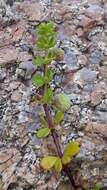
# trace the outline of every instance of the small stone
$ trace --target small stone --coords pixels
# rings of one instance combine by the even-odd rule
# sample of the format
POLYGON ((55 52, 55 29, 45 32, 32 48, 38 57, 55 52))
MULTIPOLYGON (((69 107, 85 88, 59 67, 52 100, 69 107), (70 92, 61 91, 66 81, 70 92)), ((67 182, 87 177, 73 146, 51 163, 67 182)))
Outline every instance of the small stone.
POLYGON ((20 52, 18 58, 19 61, 22 62, 28 61, 32 59, 32 56, 25 51, 26 52, 20 52))
POLYGON ((97 78, 97 72, 96 71, 92 71, 91 69, 84 68, 75 73, 74 78, 74 82, 78 84, 83 86, 84 85, 88 83, 90 83, 95 82, 95 81, 97 78))
POLYGON ((89 59, 89 63, 94 64, 100 64, 103 59, 103 58, 102 54, 100 50, 97 50, 93 51, 90 55, 89 59))
POLYGON ((11 96, 11 100, 15 102, 17 102, 21 101, 21 99, 22 95, 18 92, 20 91, 14 91, 11 96))
POLYGON ((20 83, 19 81, 14 81, 12 82, 11 82, 8 88, 8 92, 9 91, 15 90, 19 87, 20 83))
POLYGON ((101 103, 102 100, 104 95, 107 93, 107 88, 105 83, 104 82, 100 82, 100 83, 96 85, 96 86, 93 90, 91 94, 91 105, 94 106, 95 106, 101 103))
POLYGON ((32 61, 23 61, 25 62, 21 62, 19 66, 19 69, 21 69, 25 71, 25 79, 31 79, 32 74, 35 73, 36 69, 36 68, 32 63, 32 61))
POLYGON ((23 111, 19 113, 18 117, 17 124, 21 124, 29 121, 28 114, 25 112, 23 111))
POLYGON ((5 65, 15 63, 17 60, 17 52, 14 47, 10 47, 10 48, 1 49, 0 52, 0 65, 5 66, 5 65))
POLYGON ((78 36, 79 37, 83 37, 84 33, 83 29, 81 28, 83 27, 79 27, 76 32, 78 36))
POLYGON ((60 48, 52 48, 51 50, 55 55, 55 61, 63 61, 64 59, 64 51, 60 48))
POLYGON ((92 118, 93 121, 99 121, 103 123, 107 123, 107 112, 103 111, 96 111, 94 116, 92 118))
POLYGON ((16 24, 11 26, 10 31, 11 31, 12 39, 13 42, 17 42, 22 39, 24 34, 26 31, 26 25, 25 21, 21 21, 16 24))
POLYGON ((88 61, 86 56, 84 55, 80 55, 78 58, 78 65, 82 66, 86 66, 87 65, 87 61, 88 61))
POLYGON ((0 70, 0 82, 3 82, 6 77, 6 72, 2 70, 0 70))
POLYGON ((84 135, 84 133, 80 131, 78 131, 78 135, 81 137, 85 136, 84 135))
POLYGON ((87 16, 95 21, 101 21, 104 15, 104 9, 98 5, 96 4, 92 4, 89 6, 90 7, 86 9, 85 14, 87 16))
POLYGON ((76 54, 72 51, 68 51, 67 54, 65 54, 64 62, 66 63, 68 70, 74 70, 78 68, 77 61, 78 61, 77 58, 76 54))
POLYGON ((81 28, 82 26, 85 32, 92 28, 94 23, 94 21, 90 18, 84 15, 80 15, 78 19, 79 19, 79 20, 78 24, 81 28))
POLYGON ((19 10, 23 11, 26 15, 28 17, 29 21, 40 21, 43 15, 42 16, 41 8, 39 3, 24 2, 22 4, 21 3, 19 8, 18 6, 19 10))
POLYGON ((104 135, 102 136, 107 138, 107 123, 103 123, 93 122, 89 122, 85 128, 85 131, 93 133, 93 132, 99 134, 100 135, 104 135))
POLYGON ((107 79, 107 66, 102 66, 103 67, 100 67, 99 71, 100 73, 100 77, 101 75, 102 79, 107 79))

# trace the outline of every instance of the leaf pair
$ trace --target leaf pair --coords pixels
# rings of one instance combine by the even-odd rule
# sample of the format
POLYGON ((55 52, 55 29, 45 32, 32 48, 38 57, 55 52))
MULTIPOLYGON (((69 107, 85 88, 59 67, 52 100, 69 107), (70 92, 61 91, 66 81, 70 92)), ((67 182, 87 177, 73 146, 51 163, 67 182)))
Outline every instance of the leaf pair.
POLYGON ((43 169, 48 170, 52 168, 54 168, 56 172, 60 172, 62 169, 62 163, 60 158, 55 156, 47 156, 43 158, 41 162, 41 165, 43 169))
POLYGON ((60 173, 63 167, 63 165, 65 165, 69 163, 71 159, 71 157, 77 154, 79 150, 79 146, 78 142, 74 141, 73 141, 69 143, 68 143, 66 147, 62 158, 61 158, 54 156, 48 156, 44 157, 41 161, 41 165, 43 169, 48 170, 52 168, 56 169, 54 170, 60 173))
POLYGON ((47 68, 45 74, 44 78, 41 74, 36 74, 32 77, 32 81, 35 86, 40 87, 44 85, 44 84, 48 84, 52 79, 53 75, 51 69, 49 68, 47 68))
POLYGON ((49 51, 48 52, 47 56, 43 58, 44 57, 37 56, 37 57, 33 59, 33 64, 35 64, 37 66, 41 67, 42 65, 51 63, 51 62, 55 57, 53 52, 49 51))

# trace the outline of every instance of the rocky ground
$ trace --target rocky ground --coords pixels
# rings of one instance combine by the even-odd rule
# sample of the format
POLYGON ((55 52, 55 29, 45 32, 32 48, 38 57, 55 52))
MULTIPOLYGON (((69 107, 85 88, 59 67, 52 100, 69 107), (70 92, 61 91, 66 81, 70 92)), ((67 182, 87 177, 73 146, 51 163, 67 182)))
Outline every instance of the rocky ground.
POLYGON ((32 50, 34 46, 35 37, 35 29, 38 24, 44 21, 53 20, 57 27, 58 32, 57 39, 57 46, 62 48, 65 52, 64 61, 60 61, 58 64, 54 63, 54 76, 53 87, 58 91, 63 91, 69 95, 72 105, 70 109, 66 114, 62 126, 57 128, 63 147, 70 139, 77 139, 81 146, 79 153, 76 158, 71 164, 73 171, 76 183, 80 184, 84 187, 89 187, 96 182, 107 189, 107 0, 33 0, 0 0, 0 190, 61 190, 65 189, 69 190, 69 186, 66 187, 67 183, 67 179, 50 172, 46 173, 42 171, 39 165, 40 158, 45 154, 54 149, 51 139, 42 141, 36 139, 34 132, 39 126, 39 115, 44 111, 39 106, 31 102, 31 98, 35 91, 35 89, 30 81, 31 75, 35 68, 32 65, 32 50))

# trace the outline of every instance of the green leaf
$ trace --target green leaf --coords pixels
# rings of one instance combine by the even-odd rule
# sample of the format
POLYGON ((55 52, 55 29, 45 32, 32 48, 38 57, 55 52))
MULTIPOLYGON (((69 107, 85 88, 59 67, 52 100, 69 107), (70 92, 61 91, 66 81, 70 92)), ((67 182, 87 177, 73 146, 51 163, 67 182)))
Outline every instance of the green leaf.
POLYGON ((51 169, 54 165, 57 159, 57 157, 53 156, 48 156, 44 157, 41 161, 41 165, 43 169, 47 170, 51 169))
POLYGON ((37 43, 36 44, 38 48, 43 49, 48 49, 48 45, 49 41, 48 43, 47 40, 45 36, 44 37, 42 36, 43 37, 38 37, 37 43))
POLYGON ((65 111, 69 109, 71 104, 69 97, 65 94, 59 93, 61 94, 57 94, 55 98, 55 103, 56 107, 60 109, 61 111, 65 111))
POLYGON ((70 141, 72 142, 68 143, 64 151, 64 155, 72 157, 70 156, 74 156, 78 153, 79 149, 79 143, 75 141, 70 141))
POLYGON ((64 154, 62 158, 62 162, 65 166, 67 164, 71 161, 71 157, 65 154, 64 154))
POLYGON ((44 64, 44 59, 42 57, 38 57, 35 59, 33 59, 33 63, 38 66, 40 66, 44 64))
POLYGON ((44 93, 43 98, 43 103, 46 104, 50 104, 52 99, 53 93, 52 89, 51 88, 47 88, 44 93))
POLYGON ((43 77, 39 74, 35 74, 32 78, 32 80, 33 84, 37 86, 38 87, 44 86, 42 85, 44 84, 43 77))
POLYGON ((56 32, 54 30, 54 24, 51 22, 47 22, 49 23, 43 23, 39 25, 39 28, 38 26, 36 33, 37 31, 37 38, 38 36, 36 44, 38 48, 43 49, 48 49, 54 46, 56 42, 55 40, 56 34, 56 32))
POLYGON ((53 60, 55 57, 55 55, 52 49, 53 48, 49 49, 47 57, 49 58, 47 59, 53 60))
POLYGON ((50 36, 48 43, 48 48, 51 48, 55 46, 56 41, 54 37, 55 36, 50 36))
POLYGON ((60 171, 61 173, 62 167, 62 163, 60 158, 57 158, 56 163, 55 161, 54 167, 55 171, 59 173, 60 171))
POLYGON ((100 186, 97 184, 95 184, 92 190, 100 190, 100 186))
POLYGON ((45 74, 45 78, 44 79, 45 83, 47 83, 51 81, 53 76, 52 72, 50 68, 47 68, 45 74))
POLYGON ((60 111, 56 113, 54 117, 54 122, 56 125, 60 123, 63 119, 64 115, 61 111, 60 111))
POLYGON ((36 134, 36 135, 38 138, 42 138, 46 137, 50 134, 51 130, 48 128, 42 128, 38 130, 36 134))
POLYGON ((54 23, 50 21, 51 22, 46 23, 42 23, 38 26, 37 33, 39 35, 47 35, 51 34, 51 35, 55 34, 54 27, 54 23))

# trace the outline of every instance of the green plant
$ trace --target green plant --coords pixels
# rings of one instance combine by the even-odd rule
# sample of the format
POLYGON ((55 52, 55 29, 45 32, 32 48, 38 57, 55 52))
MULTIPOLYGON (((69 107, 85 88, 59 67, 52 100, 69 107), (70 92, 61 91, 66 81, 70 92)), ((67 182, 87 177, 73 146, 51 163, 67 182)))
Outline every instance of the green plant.
POLYGON ((90 190, 100 190, 101 189, 99 185, 97 184, 95 184, 93 188, 90 190))
POLYGON ((37 103, 43 106, 44 110, 44 115, 40 117, 41 125, 42 127, 37 131, 36 136, 39 138, 43 138, 47 137, 51 135, 56 148, 56 154, 54 155, 48 155, 44 157, 41 161, 41 164, 42 168, 46 170, 53 169, 57 172, 59 172, 64 171, 65 173, 68 177, 70 181, 72 186, 76 189, 76 185, 74 180, 71 174, 70 168, 68 164, 71 160, 71 158, 77 154, 79 150, 79 146, 78 142, 74 141, 69 142, 66 146, 64 152, 62 152, 58 137, 56 130, 57 125, 59 125, 63 119, 64 115, 64 112, 70 108, 71 103, 67 95, 63 93, 56 94, 52 89, 50 83, 52 81, 53 77, 53 71, 51 68, 51 64, 53 60, 59 59, 63 58, 63 52, 62 50, 55 48, 56 40, 56 34, 54 25, 52 22, 44 23, 43 23, 38 26, 36 34, 37 35, 36 46, 36 51, 38 52, 36 57, 34 57, 33 62, 36 66, 38 71, 37 73, 33 75, 32 80, 33 84, 37 87, 39 93, 35 95, 35 99, 37 103), (62 56, 60 56, 60 52, 61 54, 62 56))

